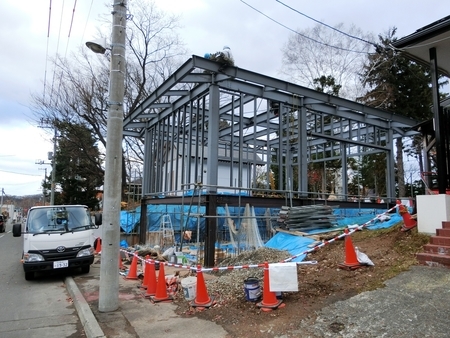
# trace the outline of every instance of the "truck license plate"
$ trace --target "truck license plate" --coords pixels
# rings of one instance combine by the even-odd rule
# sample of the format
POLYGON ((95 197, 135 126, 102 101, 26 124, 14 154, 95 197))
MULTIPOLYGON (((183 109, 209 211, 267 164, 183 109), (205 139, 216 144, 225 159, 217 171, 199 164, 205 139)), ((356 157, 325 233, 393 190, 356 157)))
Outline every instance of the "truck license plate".
POLYGON ((53 262, 53 267, 54 269, 61 268, 67 268, 68 266, 68 260, 64 260, 62 261, 57 261, 53 262))

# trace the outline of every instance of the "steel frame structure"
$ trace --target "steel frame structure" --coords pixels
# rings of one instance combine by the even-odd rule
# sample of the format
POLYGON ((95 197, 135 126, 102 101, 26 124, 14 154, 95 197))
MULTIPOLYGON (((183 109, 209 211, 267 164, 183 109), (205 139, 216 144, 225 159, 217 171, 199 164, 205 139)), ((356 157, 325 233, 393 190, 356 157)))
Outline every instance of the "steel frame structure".
MULTIPOLYGON (((274 189, 283 196, 279 202, 271 199, 272 205, 286 204, 286 193, 297 206, 308 194, 308 176, 307 167, 309 162, 339 160, 346 164, 348 158, 371 153, 385 152, 387 160, 387 196, 395 198, 393 142, 396 138, 417 134, 412 128, 418 121, 388 112, 233 66, 228 66, 194 55, 178 69, 132 112, 124 120, 124 136, 142 138, 145 145, 143 179, 141 224, 146 224, 144 211, 147 204, 176 204, 183 200, 186 189, 202 187, 204 192, 200 198, 207 208, 207 215, 215 215, 215 206, 224 203, 239 203, 258 194, 254 184, 257 166, 268 168, 278 168, 278 182, 262 194, 274 189), (231 188, 239 193, 239 202, 233 201, 233 196, 225 196, 220 193, 231 188), (226 180, 218 173, 218 166, 229 169, 226 180), (292 183, 295 179, 297 187, 293 190, 292 183)), ((342 174, 343 200, 347 194, 347 169, 345 165, 342 174)), ((254 205, 267 205, 267 195, 264 201, 251 200, 254 205)), ((215 220, 210 218, 210 231, 215 226, 215 220)), ((209 256, 205 247, 205 262, 209 256)), ((271 180, 269 169, 266 182, 271 180)))

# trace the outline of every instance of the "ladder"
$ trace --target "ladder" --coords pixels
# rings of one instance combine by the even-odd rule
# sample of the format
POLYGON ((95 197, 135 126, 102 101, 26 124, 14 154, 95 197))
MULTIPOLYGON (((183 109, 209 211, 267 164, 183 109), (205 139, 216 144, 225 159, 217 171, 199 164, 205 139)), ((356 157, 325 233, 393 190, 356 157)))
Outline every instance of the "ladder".
POLYGON ((160 242, 160 247, 163 248, 176 245, 175 244, 174 230, 173 228, 171 220, 170 215, 166 214, 161 217, 163 218, 162 219, 160 225, 160 231, 161 235, 160 242))

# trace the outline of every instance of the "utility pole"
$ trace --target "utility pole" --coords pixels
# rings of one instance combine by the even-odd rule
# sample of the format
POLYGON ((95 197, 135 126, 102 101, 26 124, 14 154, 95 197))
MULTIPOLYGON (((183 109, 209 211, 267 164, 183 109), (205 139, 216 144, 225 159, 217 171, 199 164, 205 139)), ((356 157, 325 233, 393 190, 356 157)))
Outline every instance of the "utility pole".
POLYGON ((1 192, 1 201, 0 214, 4 213, 3 212, 3 202, 4 190, 2 187, 1 192))
POLYGON ((53 148, 53 152, 51 160, 52 164, 52 175, 51 188, 51 192, 50 205, 54 205, 55 203, 55 189, 56 181, 55 183, 56 177, 56 148, 57 136, 57 132, 56 125, 54 125, 54 131, 53 148))
MULTIPOLYGON (((47 168, 39 168, 39 170, 45 170, 44 183, 46 183, 47 179, 47 168)), ((43 188, 43 203, 44 207, 46 204, 46 200, 45 191, 43 188)))
POLYGON ((126 22, 127 0, 115 0, 113 5, 112 20, 110 77, 109 102, 107 125, 107 136, 105 160, 104 196, 103 201, 102 244, 99 291, 99 312, 111 312, 117 310, 119 306, 119 258, 120 224, 122 168, 123 109, 125 62, 126 22))
MULTIPOLYGON (((56 160, 55 158, 56 154, 57 140, 57 136, 56 119, 52 120, 47 118, 48 119, 41 119, 39 127, 44 128, 53 128, 54 130, 53 147, 53 152, 51 157, 49 153, 48 160, 51 160, 52 170, 51 190, 50 205, 54 205, 55 195, 55 190, 56 182, 55 184, 56 176, 56 160)), ((36 164, 47 164, 42 161, 42 162, 36 164)))

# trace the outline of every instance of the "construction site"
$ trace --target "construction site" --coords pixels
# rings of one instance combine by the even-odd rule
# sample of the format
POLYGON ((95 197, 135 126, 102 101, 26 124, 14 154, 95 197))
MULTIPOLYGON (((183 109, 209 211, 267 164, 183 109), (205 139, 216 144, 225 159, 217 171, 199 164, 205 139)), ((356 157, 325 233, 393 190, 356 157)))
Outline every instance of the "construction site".
MULTIPOLYGON (((132 244, 137 243, 164 246, 178 246, 179 251, 195 243, 202 246, 202 263, 208 266, 216 266, 218 243, 223 243, 232 247, 219 247, 219 255, 223 251, 240 252, 243 244, 250 248, 259 247, 258 241, 267 242, 278 228, 303 232, 358 223, 362 224, 396 205, 394 155, 394 139, 420 133, 414 128, 418 121, 229 65, 193 55, 124 120, 124 136, 139 137, 145 140, 144 170, 141 207, 126 216, 125 224, 139 234, 132 244), (383 169, 371 187, 362 186, 357 180, 362 179, 358 166, 368 159, 381 163, 383 169), (290 220, 280 222, 280 218, 288 218, 291 208, 290 220), (257 231, 250 227, 253 218, 257 231), (239 232, 238 239, 231 238, 239 232)), ((409 206, 414 207, 413 201, 404 201, 409 206)))

